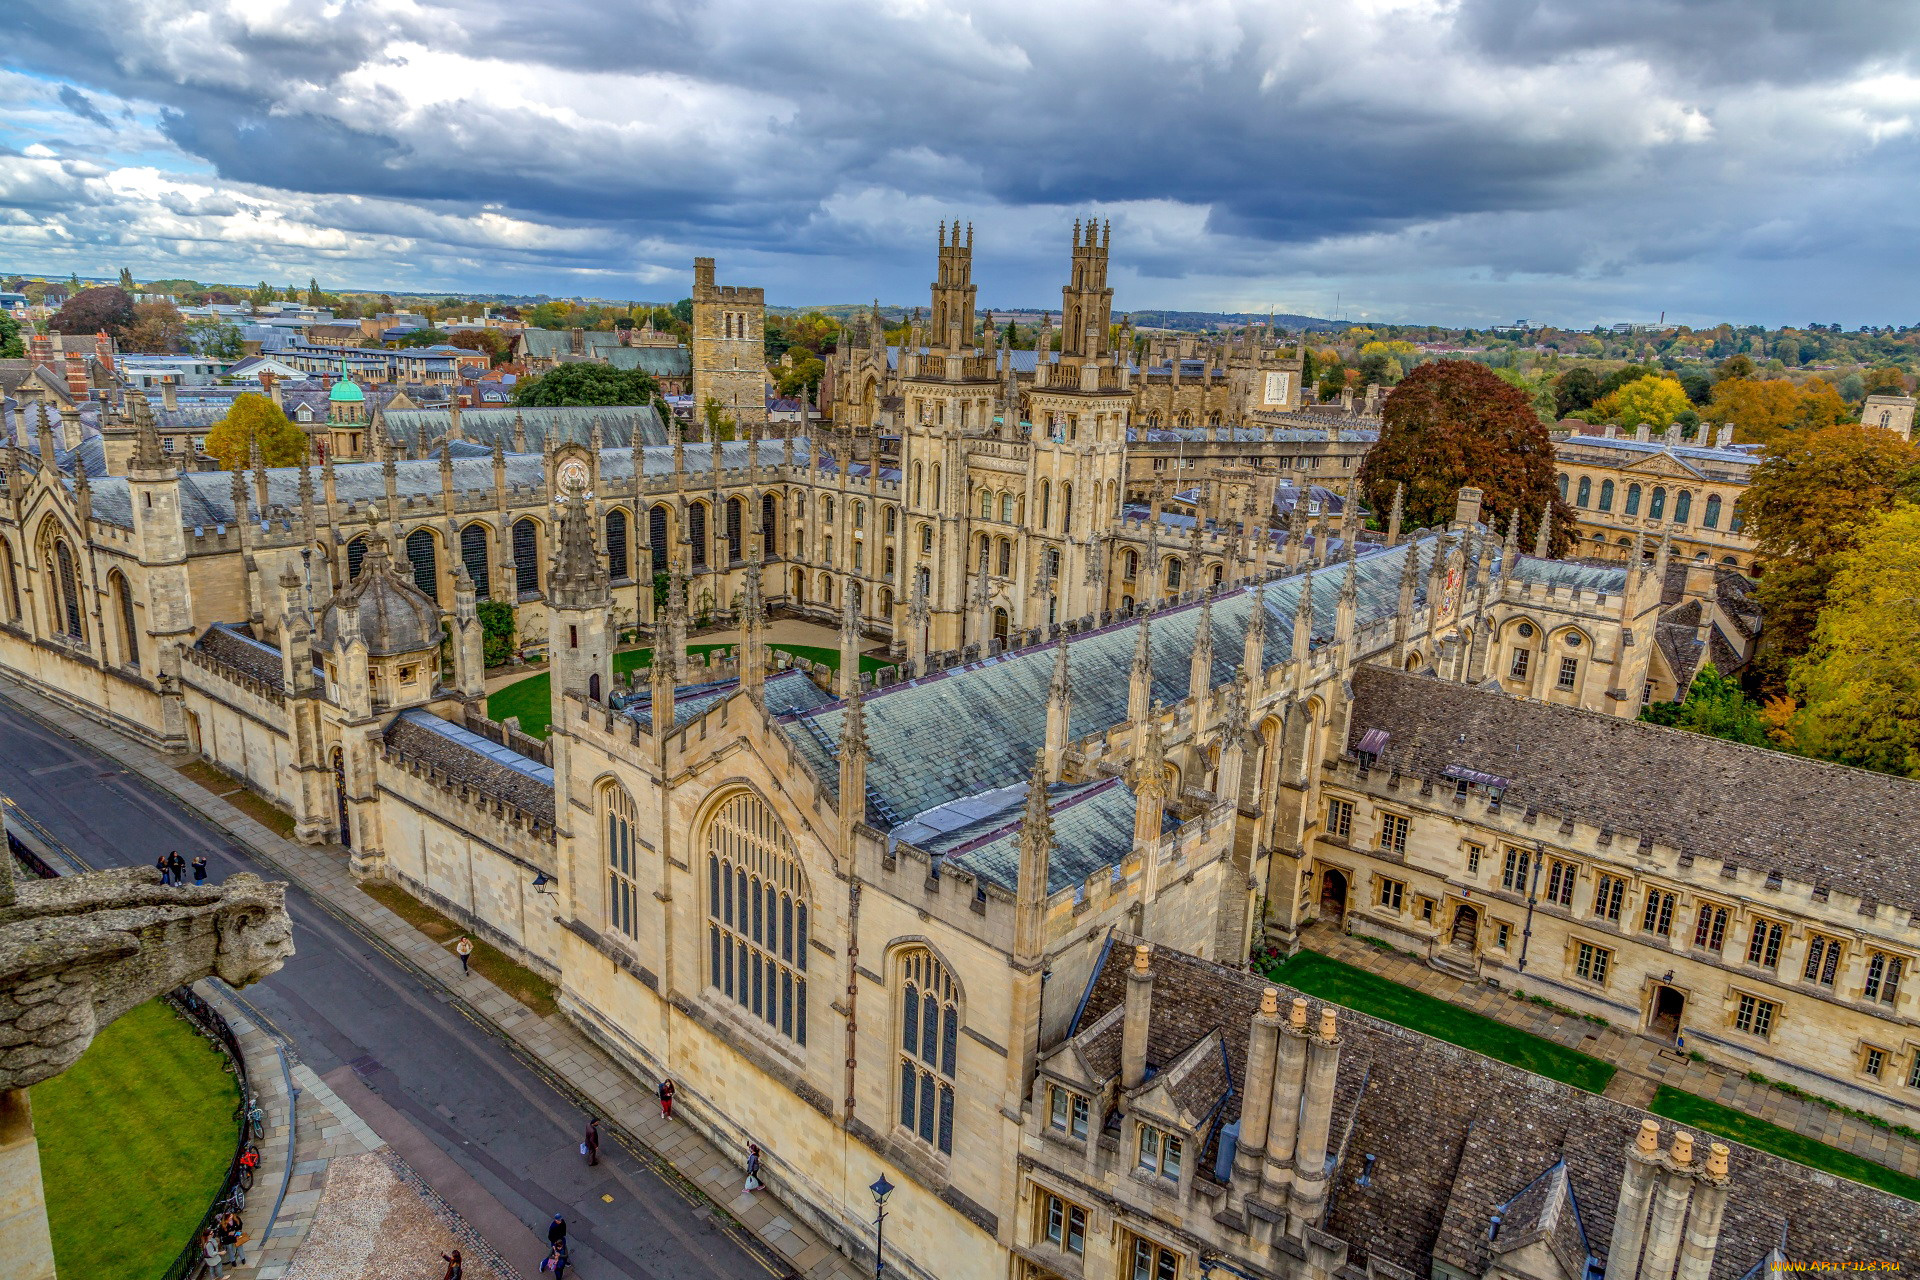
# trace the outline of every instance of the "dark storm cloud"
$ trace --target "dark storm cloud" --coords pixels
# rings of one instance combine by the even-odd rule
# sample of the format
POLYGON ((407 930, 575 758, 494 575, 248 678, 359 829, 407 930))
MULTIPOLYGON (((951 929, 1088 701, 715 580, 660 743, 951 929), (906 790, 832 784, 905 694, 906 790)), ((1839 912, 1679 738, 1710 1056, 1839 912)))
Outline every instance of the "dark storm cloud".
MULTIPOLYGON (((1858 245, 1898 243, 1909 230, 1920 6, 1874 0, 1834 7, 1773 0, 1474 0, 1347 7, 1231 0, 893 5, 825 0, 786 22, 743 0, 528 5, 511 0, 347 0, 338 12, 280 8, 267 17, 231 0, 39 0, 16 24, 13 65, 63 82, 56 97, 78 122, 105 124, 101 100, 143 103, 163 140, 235 187, 244 233, 379 268, 382 255, 480 281, 493 263, 654 276, 698 248, 816 296, 856 285, 903 297, 924 287, 925 228, 943 214, 976 217, 1011 274, 1055 262, 1065 221, 1093 204, 1115 218, 1128 269, 1151 281, 1311 281, 1442 271, 1577 297, 1588 282, 1644 279, 1647 297, 1748 254, 1775 263, 1802 253, 1803 289, 1835 258, 1830 190, 1843 186, 1858 245)), ((136 198, 69 165, 59 173, 19 170, 12 187, 37 194, 72 187, 76 209, 136 198)), ((146 198, 156 210, 198 200, 176 191, 146 198)), ((1045 299, 1051 286, 1022 288, 1020 301, 1045 299)), ((1434 288, 1409 303, 1451 304, 1434 288)))

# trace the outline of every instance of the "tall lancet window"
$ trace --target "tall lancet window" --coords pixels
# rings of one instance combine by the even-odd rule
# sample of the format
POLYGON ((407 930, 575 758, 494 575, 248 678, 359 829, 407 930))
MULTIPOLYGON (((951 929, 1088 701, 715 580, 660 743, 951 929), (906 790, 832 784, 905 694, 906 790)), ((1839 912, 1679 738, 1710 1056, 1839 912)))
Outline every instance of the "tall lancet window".
POLYGON ((952 1153, 958 1032, 960 1023, 958 990, 943 964, 925 947, 903 952, 898 963, 900 1037, 899 1088, 899 1124, 944 1154, 952 1153))

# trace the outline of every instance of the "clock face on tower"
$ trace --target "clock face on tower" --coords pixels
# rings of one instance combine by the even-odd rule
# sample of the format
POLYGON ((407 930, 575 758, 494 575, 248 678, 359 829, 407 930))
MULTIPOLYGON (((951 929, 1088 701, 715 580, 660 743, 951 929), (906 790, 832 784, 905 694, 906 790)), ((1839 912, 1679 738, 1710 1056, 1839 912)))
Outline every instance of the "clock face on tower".
POLYGON ((590 477, 586 464, 578 459, 570 459, 560 464, 558 476, 562 493, 569 492, 576 488, 584 490, 588 487, 590 477))

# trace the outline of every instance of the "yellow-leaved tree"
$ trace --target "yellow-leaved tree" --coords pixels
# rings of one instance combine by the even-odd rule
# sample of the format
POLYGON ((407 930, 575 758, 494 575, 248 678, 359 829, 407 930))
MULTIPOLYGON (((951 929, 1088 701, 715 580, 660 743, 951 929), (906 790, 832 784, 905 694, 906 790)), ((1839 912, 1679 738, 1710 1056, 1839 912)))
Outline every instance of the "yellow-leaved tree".
POLYGON ((253 442, 258 441, 263 461, 267 466, 289 466, 297 464, 306 455, 309 445, 307 434, 297 425, 267 396, 247 392, 236 397, 227 415, 210 430, 206 439, 206 449, 227 470, 243 469, 251 464, 253 442))
POLYGON ((1678 415, 1691 409, 1692 404, 1679 381, 1665 377, 1643 377, 1624 384, 1595 403, 1589 413, 1594 420, 1633 427, 1642 423, 1663 428, 1671 424, 1678 415))
POLYGON ((1920 670, 1912 661, 1912 639, 1920 633, 1920 506, 1902 502, 1862 530, 1853 549, 1842 554, 1815 632, 1814 646, 1792 669, 1791 690, 1802 705, 1791 721, 1795 745, 1808 755, 1901 776, 1920 777, 1920 670))

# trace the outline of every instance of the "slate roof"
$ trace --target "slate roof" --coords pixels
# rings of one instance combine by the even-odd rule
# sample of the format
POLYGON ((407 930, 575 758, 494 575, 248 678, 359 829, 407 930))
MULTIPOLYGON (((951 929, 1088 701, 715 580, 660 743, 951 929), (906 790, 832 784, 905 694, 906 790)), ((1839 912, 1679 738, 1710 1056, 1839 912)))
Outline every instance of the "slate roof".
POLYGON ((553 770, 473 732, 417 708, 400 712, 384 731, 385 742, 402 754, 421 760, 488 795, 516 807, 551 825, 554 819, 553 770))
POLYGON ((1325 443, 1326 437, 1325 429, 1306 427, 1230 427, 1208 428, 1149 427, 1133 426, 1128 428, 1129 443, 1166 443, 1181 442, 1206 443, 1217 438, 1222 441, 1249 443, 1276 441, 1288 441, 1325 443))
POLYGON ((1536 558, 1522 553, 1514 569, 1514 578, 1517 582, 1562 588, 1574 588, 1616 596, 1624 593, 1629 573, 1625 566, 1611 566, 1569 561, 1536 558))
POLYGON ((659 346, 637 347, 619 347, 600 354, 596 360, 618 370, 640 370, 656 377, 688 377, 691 372, 691 354, 688 348, 659 346))
POLYGON ((1679 459, 1748 469, 1758 463, 1760 446, 1752 444, 1734 445, 1725 448, 1680 444, 1669 446, 1659 439, 1641 441, 1628 437, 1607 438, 1602 436, 1574 435, 1565 438, 1558 443, 1596 449, 1613 450, 1635 454, 1654 454, 1666 452, 1679 459))
POLYGON ((1704 860, 1724 861, 1912 909, 1920 909, 1920 868, 1911 857, 1913 815, 1920 810, 1920 783, 1607 715, 1367 665, 1354 672, 1349 748, 1372 728, 1391 735, 1380 763, 1416 777, 1437 778, 1451 764, 1511 779, 1503 802, 1508 809, 1534 809, 1653 840, 1704 860))
MULTIPOLYGON (((1487 1236, 1492 1211, 1504 1204, 1547 1206, 1547 1197, 1525 1195, 1541 1171, 1565 1159, 1570 1203, 1578 1206, 1580 1232, 1596 1252, 1609 1241, 1625 1150, 1648 1113, 1346 1009, 1340 1013, 1341 1049, 1330 1150, 1345 1154, 1332 1194, 1327 1230, 1350 1243, 1349 1262, 1358 1268, 1374 1257, 1427 1276, 1436 1257, 1480 1275, 1489 1260, 1487 1236), (1367 1154, 1376 1156, 1369 1186, 1355 1183, 1367 1154)), ((1911 1259, 1920 1236, 1920 1205, 1736 1144, 1730 1144, 1732 1185, 1712 1280, 1736 1280, 1786 1236, 1786 1253, 1795 1258, 1879 1257, 1911 1259)), ((1156 950, 1147 1061, 1164 1068, 1218 1031, 1225 1045, 1229 1080, 1244 1079, 1248 1026, 1266 981, 1161 947, 1156 950)), ((1116 933, 1088 984, 1085 1000, 1068 1035, 1085 1031, 1107 1039, 1104 1023, 1122 1006, 1133 937, 1116 933)), ((1239 1117, 1241 1095, 1227 1095, 1210 1132, 1239 1117)), ((1099 1059, 1109 1075, 1118 1068, 1116 1029, 1112 1054, 1080 1052, 1099 1059)), ((1282 1004, 1301 993, 1282 987, 1282 1004)))
POLYGON ((215 623, 195 641, 194 648, 224 665, 239 671, 276 689, 284 688, 282 650, 255 639, 238 628, 224 623, 215 623))
MULTIPOLYGON (((833 700, 801 670, 791 669, 767 674, 762 685, 763 700, 770 715, 777 716, 816 708, 833 700)), ((688 723, 734 692, 740 686, 737 677, 724 680, 677 686, 674 697, 674 721, 676 726, 688 723)), ((651 730, 652 720, 652 694, 650 686, 637 682, 633 693, 621 706, 623 712, 651 730)))
MULTIPOLYGON (((560 443, 590 444, 594 426, 601 427, 603 447, 630 449, 637 434, 644 445, 668 444, 665 426, 652 406, 582 406, 551 408, 475 407, 460 410, 461 437, 490 446, 497 440, 512 449, 516 417, 523 420, 528 451, 542 451, 549 433, 560 443)), ((386 410, 382 416, 391 439, 412 450, 438 443, 452 427, 450 409, 386 410)))
MULTIPOLYGON (((871 758, 866 777, 875 807, 892 824, 964 797, 1024 783, 1045 735, 1045 707, 1054 662, 1053 645, 1041 645, 878 690, 863 699, 871 758)), ((1268 613, 1263 666, 1270 668, 1290 657, 1293 616, 1301 593, 1311 578, 1315 647, 1332 638, 1345 563, 1220 595, 1212 604, 1213 685, 1225 683, 1241 661, 1248 620, 1257 601, 1268 613)), ((1069 737, 1078 740, 1126 721, 1130 670, 1141 620, 1133 619, 1067 639, 1072 694, 1069 737)), ((1149 621, 1153 697, 1170 705, 1188 697, 1191 657, 1201 606, 1192 604, 1155 612, 1149 621)), ((1397 547, 1364 553, 1356 563, 1356 626, 1387 616, 1397 608, 1401 569, 1415 544, 1430 559, 1434 534, 1397 547)), ((835 756, 844 718, 844 703, 836 703, 810 715, 781 720, 797 750, 829 784, 837 775, 835 756)), ((1090 854, 1096 867, 1111 861, 1111 855, 1090 854)), ((1424 572, 1417 593, 1424 595, 1424 572)))

